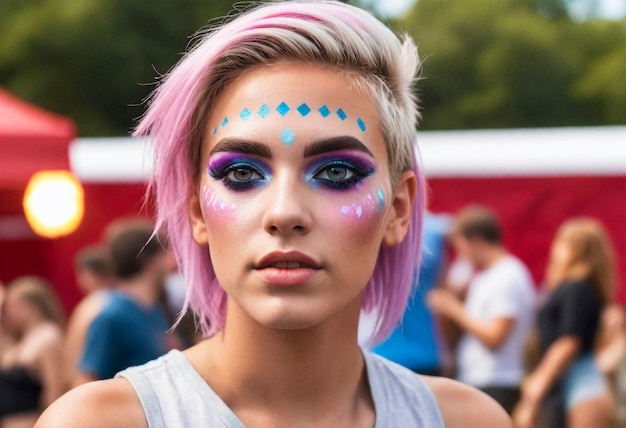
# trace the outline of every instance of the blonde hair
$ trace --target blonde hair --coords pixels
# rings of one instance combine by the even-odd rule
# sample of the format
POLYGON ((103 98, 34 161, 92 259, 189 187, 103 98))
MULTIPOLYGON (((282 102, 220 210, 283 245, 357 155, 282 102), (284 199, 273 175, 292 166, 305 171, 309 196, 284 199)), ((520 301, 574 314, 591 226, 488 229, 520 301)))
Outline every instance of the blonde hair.
POLYGON ((597 296, 603 305, 608 304, 612 299, 616 281, 615 274, 615 252, 611 241, 605 229, 601 223, 593 218, 580 217, 568 220, 559 227, 556 238, 568 245, 570 252, 569 266, 579 263, 585 263, 590 269, 585 279, 591 284, 597 296))
POLYGON ((16 294, 35 307, 46 320, 51 321, 62 327, 65 325, 65 318, 63 310, 59 300, 50 283, 42 278, 34 276, 24 276, 16 279, 11 282, 8 287, 7 292, 16 294))

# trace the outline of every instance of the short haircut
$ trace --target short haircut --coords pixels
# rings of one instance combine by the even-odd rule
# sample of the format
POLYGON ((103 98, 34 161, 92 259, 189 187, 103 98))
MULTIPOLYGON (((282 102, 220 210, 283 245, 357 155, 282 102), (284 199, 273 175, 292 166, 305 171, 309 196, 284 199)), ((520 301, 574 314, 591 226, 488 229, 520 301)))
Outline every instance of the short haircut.
POLYGON ((132 279, 142 272, 153 259, 164 251, 163 247, 154 234, 154 228, 144 225, 130 226, 116 235, 110 243, 110 254, 114 273, 117 278, 124 280, 132 279))
POLYGON ((113 275, 112 264, 108 252, 102 246, 96 245, 91 245, 85 247, 78 251, 75 257, 74 262, 75 269, 78 271, 86 270, 91 272, 102 278, 107 278, 113 275))
POLYGON ((457 234, 467 239, 480 238, 493 245, 500 245, 502 241, 502 233, 500 223, 495 213, 488 208, 477 205, 471 205, 462 209, 456 216, 452 229, 452 234, 457 234))
POLYGON ((417 160, 415 133, 419 115, 414 87, 419 70, 419 60, 415 45, 408 35, 399 39, 393 32, 369 13, 356 7, 334 1, 289 1, 263 4, 236 16, 228 22, 200 34, 199 41, 164 79, 154 93, 149 109, 135 131, 136 136, 149 136, 155 145, 155 160, 149 190, 156 203, 157 229, 165 232, 173 248, 180 269, 188 285, 186 304, 192 308, 205 335, 210 336, 223 328, 226 310, 226 296, 215 275, 207 249, 197 245, 193 239, 188 214, 189 201, 197 186, 201 171, 200 154, 208 113, 227 85, 255 66, 298 62, 327 65, 341 70, 353 86, 371 98, 378 107, 378 116, 388 154, 391 184, 395 185, 403 172, 413 170, 418 178, 418 191, 407 238, 392 248, 381 248, 373 276, 365 289, 363 307, 365 311, 376 310, 380 315, 373 341, 380 341, 393 329, 403 314, 419 262, 421 231, 426 192, 423 174, 417 160))

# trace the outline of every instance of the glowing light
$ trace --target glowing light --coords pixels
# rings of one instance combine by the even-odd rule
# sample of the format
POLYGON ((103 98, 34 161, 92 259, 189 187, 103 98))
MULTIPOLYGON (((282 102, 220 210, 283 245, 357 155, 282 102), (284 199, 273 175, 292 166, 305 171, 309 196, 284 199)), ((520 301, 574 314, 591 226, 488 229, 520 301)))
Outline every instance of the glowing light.
POLYGON ((80 224, 84 214, 84 193, 80 182, 68 171, 42 171, 33 175, 28 184, 24 194, 23 205, 27 221, 35 233, 45 238, 55 238, 67 235, 75 231, 80 224))

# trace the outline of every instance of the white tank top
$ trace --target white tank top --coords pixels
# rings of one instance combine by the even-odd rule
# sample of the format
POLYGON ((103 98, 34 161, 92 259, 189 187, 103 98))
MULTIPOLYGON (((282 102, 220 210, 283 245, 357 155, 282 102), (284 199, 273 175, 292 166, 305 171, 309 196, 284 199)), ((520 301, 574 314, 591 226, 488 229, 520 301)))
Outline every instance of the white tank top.
MULTIPOLYGON (((127 369, 118 374, 131 382, 140 400, 148 423, 148 428, 193 427, 209 427, 246 428, 232 411, 210 387, 181 352, 174 349, 164 356, 141 366, 127 369)), ((441 428, 445 427, 438 405, 432 393, 419 376, 407 369, 369 352, 363 352, 367 373, 376 413, 376 420, 374 428, 410 428, 414 427, 441 428)))

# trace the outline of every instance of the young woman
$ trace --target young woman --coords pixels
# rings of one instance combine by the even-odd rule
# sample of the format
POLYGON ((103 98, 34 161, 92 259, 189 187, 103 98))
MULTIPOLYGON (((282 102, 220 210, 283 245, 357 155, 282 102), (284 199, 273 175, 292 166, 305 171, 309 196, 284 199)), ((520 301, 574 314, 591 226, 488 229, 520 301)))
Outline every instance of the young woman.
POLYGON ((521 428, 538 426, 557 427, 556 418, 561 410, 552 404, 562 403, 565 416, 565 424, 568 428, 607 427, 611 418, 612 408, 607 386, 602 374, 598 368, 593 353, 599 326, 602 309, 610 300, 614 281, 613 262, 613 250, 606 232, 598 222, 589 218, 574 218, 561 225, 553 242, 545 281, 551 293, 538 313, 538 331, 541 358, 534 371, 530 373, 522 385, 522 398, 514 416, 515 424, 521 428))
POLYGON ((357 325, 361 307, 379 310, 378 339, 384 337, 401 317, 418 258, 425 188, 413 145, 417 111, 411 91, 418 63, 415 46, 407 37, 402 43, 390 30, 366 12, 338 1, 269 3, 258 7, 207 33, 161 84, 137 132, 156 141, 156 158, 152 183, 158 211, 158 227, 167 234, 188 285, 187 302, 195 312, 207 339, 184 352, 174 352, 148 365, 122 372, 116 379, 75 389, 48 410, 37 426, 145 426, 306 427, 310 426, 377 427, 510 426, 510 422, 496 404, 481 393, 447 380, 422 377, 362 350, 357 345, 357 325))
POLYGON ((49 284, 37 277, 21 277, 10 283, 7 289, 2 315, 2 326, 5 333, 12 339, 11 344, 6 351, 2 353, 0 360, 0 425, 4 428, 32 427, 42 410, 64 393, 62 366, 63 348, 63 313, 59 302, 49 284))

